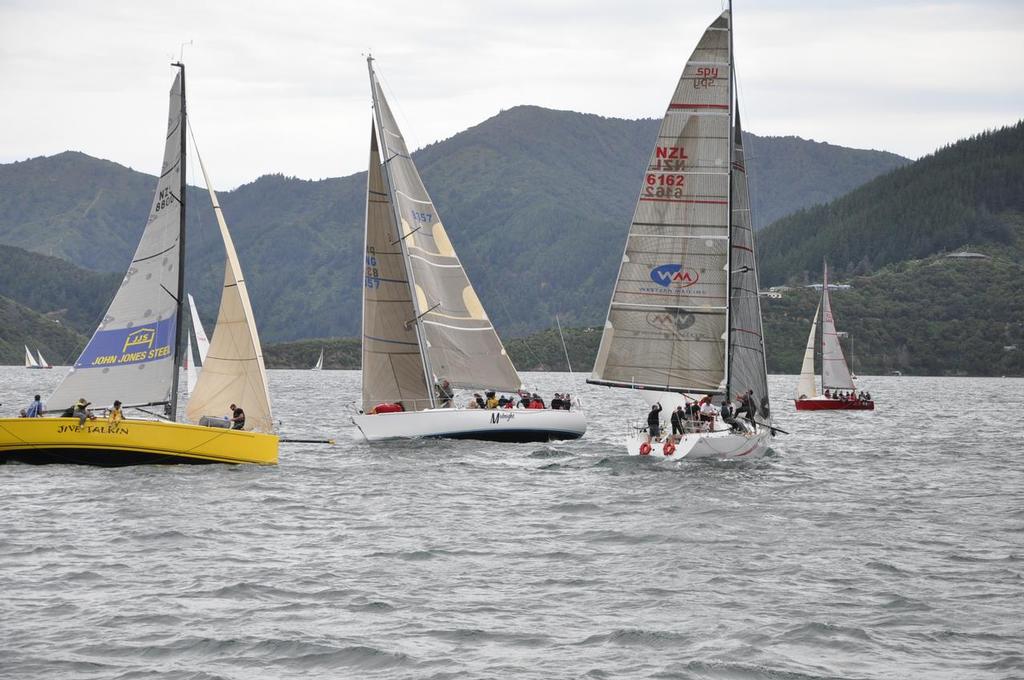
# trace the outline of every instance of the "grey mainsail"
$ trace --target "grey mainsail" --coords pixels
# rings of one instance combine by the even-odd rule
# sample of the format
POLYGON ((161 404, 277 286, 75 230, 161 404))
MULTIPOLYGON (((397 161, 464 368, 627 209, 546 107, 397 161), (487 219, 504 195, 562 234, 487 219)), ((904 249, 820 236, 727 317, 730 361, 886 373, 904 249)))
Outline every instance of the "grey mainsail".
POLYGON ((828 271, 826 262, 823 272, 823 284, 821 304, 822 316, 822 389, 854 390, 855 387, 843 354, 835 324, 830 301, 828 271))
POLYGON ((754 402, 762 411, 769 412, 767 377, 754 236, 751 218, 750 202, 738 103, 735 117, 732 171, 732 214, 731 237, 729 339, 729 366, 728 391, 731 396, 753 390, 754 402))
POLYGON ((97 329, 69 372, 47 401, 52 411, 72 406, 80 397, 91 401, 94 407, 110 407, 116 399, 127 405, 169 403, 177 372, 175 349, 179 303, 179 244, 181 217, 182 145, 184 132, 182 78, 179 72, 172 85, 163 162, 150 213, 139 244, 121 285, 97 329))
POLYGON ((521 387, 522 382, 497 335, 456 254, 420 176, 374 72, 371 58, 368 63, 384 177, 398 232, 393 246, 401 249, 407 271, 415 315, 403 321, 415 328, 427 379, 431 384, 446 379, 455 387, 488 387, 509 392, 521 387))
POLYGON ((410 321, 416 318, 403 251, 398 236, 390 194, 383 173, 375 128, 371 127, 365 224, 362 357, 362 394, 363 410, 367 412, 380 403, 401 401, 407 410, 421 410, 431 406, 431 392, 425 380, 425 372, 417 338, 416 324, 410 321))
POLYGON ((700 393, 722 393, 726 387, 729 283, 730 167, 732 142, 730 13, 726 11, 709 26, 686 64, 661 125, 656 146, 652 152, 627 239, 592 377, 588 382, 604 385, 700 393))

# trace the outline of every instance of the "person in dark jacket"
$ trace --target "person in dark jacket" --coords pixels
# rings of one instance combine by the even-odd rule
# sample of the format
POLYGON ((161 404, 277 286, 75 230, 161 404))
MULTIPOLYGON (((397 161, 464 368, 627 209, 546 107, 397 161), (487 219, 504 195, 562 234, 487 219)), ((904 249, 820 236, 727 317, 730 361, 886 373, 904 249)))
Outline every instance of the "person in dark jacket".
POLYGON ((673 440, 677 442, 684 433, 684 423, 686 418, 681 404, 672 412, 670 419, 673 440))
POLYGON ((660 413, 662 409, 660 402, 653 405, 647 417, 648 429, 647 443, 650 444, 652 440, 657 438, 660 434, 660 413))

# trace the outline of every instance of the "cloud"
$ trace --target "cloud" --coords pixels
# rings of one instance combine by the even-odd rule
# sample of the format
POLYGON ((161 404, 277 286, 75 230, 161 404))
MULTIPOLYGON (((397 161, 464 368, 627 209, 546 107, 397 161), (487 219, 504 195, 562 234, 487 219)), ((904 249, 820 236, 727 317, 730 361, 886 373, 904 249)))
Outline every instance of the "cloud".
MULTIPOLYGON (((153 2, 42 0, 38 2, 0 2, 0 80, 4 85, 4 106, 0 108, 0 152, 7 160, 54 153, 71 148, 152 172, 159 166, 167 93, 173 74, 168 64, 186 40, 190 114, 203 155, 219 188, 228 188, 273 171, 312 179, 364 170, 368 151, 369 93, 364 54, 371 49, 409 143, 416 147, 444 138, 520 103, 627 118, 660 117, 691 48, 723 4, 716 0, 665 0, 478 3, 469 0, 441 3, 408 0, 375 2, 153 2)), ((1011 2, 805 2, 770 0, 739 8, 735 49, 746 125, 759 134, 795 134, 844 145, 885 149, 913 157, 980 130, 1013 122, 1024 109, 1023 3, 1011 2)))

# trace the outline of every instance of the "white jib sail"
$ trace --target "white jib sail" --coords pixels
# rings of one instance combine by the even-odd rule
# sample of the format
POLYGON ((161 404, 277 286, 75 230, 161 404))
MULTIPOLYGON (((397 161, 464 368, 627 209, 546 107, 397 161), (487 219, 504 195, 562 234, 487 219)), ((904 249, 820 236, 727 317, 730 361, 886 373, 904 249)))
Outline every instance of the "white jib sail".
POLYGON ((796 399, 807 398, 812 398, 817 396, 814 364, 815 342, 817 328, 821 305, 819 301, 812 323, 806 346, 800 375, 797 387, 796 394, 796 399))
POLYGON ((322 348, 319 356, 317 361, 312 370, 322 370, 323 366, 324 356, 324 349, 322 348))
POLYGON ((667 109, 643 179, 590 383, 612 386, 718 394, 725 389, 727 308, 730 291, 728 271, 730 234, 730 162, 733 137, 731 110, 730 13, 726 11, 706 30, 686 64, 667 109))
POLYGON ((822 389, 854 390, 855 387, 845 360, 836 329, 830 301, 828 272, 826 263, 824 267, 822 302, 822 389))
POLYGON ((39 367, 37 361, 27 346, 25 346, 25 368, 30 368, 39 367))
POLYGON ((216 325, 203 368, 187 405, 186 413, 191 422, 198 422, 203 415, 217 416, 227 414, 230 404, 234 403, 243 409, 246 415, 245 429, 269 433, 274 431, 270 398, 261 347, 250 301, 235 248, 216 195, 200 156, 196 153, 212 203, 226 251, 224 286, 216 325))
POLYGON ((37 354, 40 367, 45 368, 49 368, 50 366, 46 361, 42 354, 40 350, 37 349, 37 354))
POLYGON ((187 335, 185 360, 186 384, 186 395, 190 395, 195 388, 198 376, 195 363, 192 347, 192 341, 191 330, 187 335))
POLYGON ((193 329, 200 362, 205 363, 210 344, 198 314, 197 308, 191 293, 187 295, 189 304, 193 329))
POLYGON ((183 130, 183 96, 180 73, 175 77, 171 90, 164 156, 150 212, 138 246, 119 289, 91 339, 48 401, 51 410, 62 410, 73 405, 80 398, 86 398, 95 408, 110 407, 116 399, 128 406, 170 402, 172 384, 177 368, 174 345, 176 333, 179 292, 178 278, 182 175, 181 145, 183 130))

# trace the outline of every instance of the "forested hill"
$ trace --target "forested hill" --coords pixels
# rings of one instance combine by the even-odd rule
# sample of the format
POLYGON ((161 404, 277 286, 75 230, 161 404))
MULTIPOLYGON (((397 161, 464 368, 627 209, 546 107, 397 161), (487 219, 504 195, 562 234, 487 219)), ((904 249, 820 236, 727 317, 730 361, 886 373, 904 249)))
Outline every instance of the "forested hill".
MULTIPOLYGON (((484 304, 499 330, 509 336, 548 326, 557 312, 566 324, 593 324, 602 321, 645 163, 657 131, 657 120, 631 121, 525 106, 507 110, 453 137, 422 149, 414 155, 456 248, 484 304)), ((360 324, 360 271, 365 193, 365 172, 343 178, 312 181, 268 175, 220 196, 245 271, 262 335, 267 341, 357 334, 360 324)), ((72 152, 0 166, 0 242, 63 258, 86 267, 121 274, 131 256, 149 210, 155 178, 114 164, 72 152)), ((763 138, 748 136, 759 221, 838 195, 873 177, 907 161, 883 152, 854 150, 789 137, 763 138)), ((223 252, 207 198, 196 189, 189 190, 188 289, 195 294, 205 321, 213 323, 223 274, 223 252)), ((107 301, 113 290, 94 293, 107 301)), ((217 159, 205 159, 215 173, 217 159)), ((154 139, 154 157, 161 143, 154 139)))
POLYGON ((74 361, 86 340, 84 336, 65 326, 57 320, 40 314, 0 294, 0 364, 13 365, 22 365, 24 360, 24 349, 26 345, 34 352, 41 351, 48 362, 54 365, 67 364, 74 361))
POLYGON ((824 256, 838 274, 863 274, 892 263, 965 248, 990 253, 1010 253, 1019 263, 1024 255, 1024 120, 1015 125, 981 134, 946 147, 906 167, 885 174, 845 196, 827 204, 802 210, 763 229, 758 237, 762 285, 819 278, 824 256))

